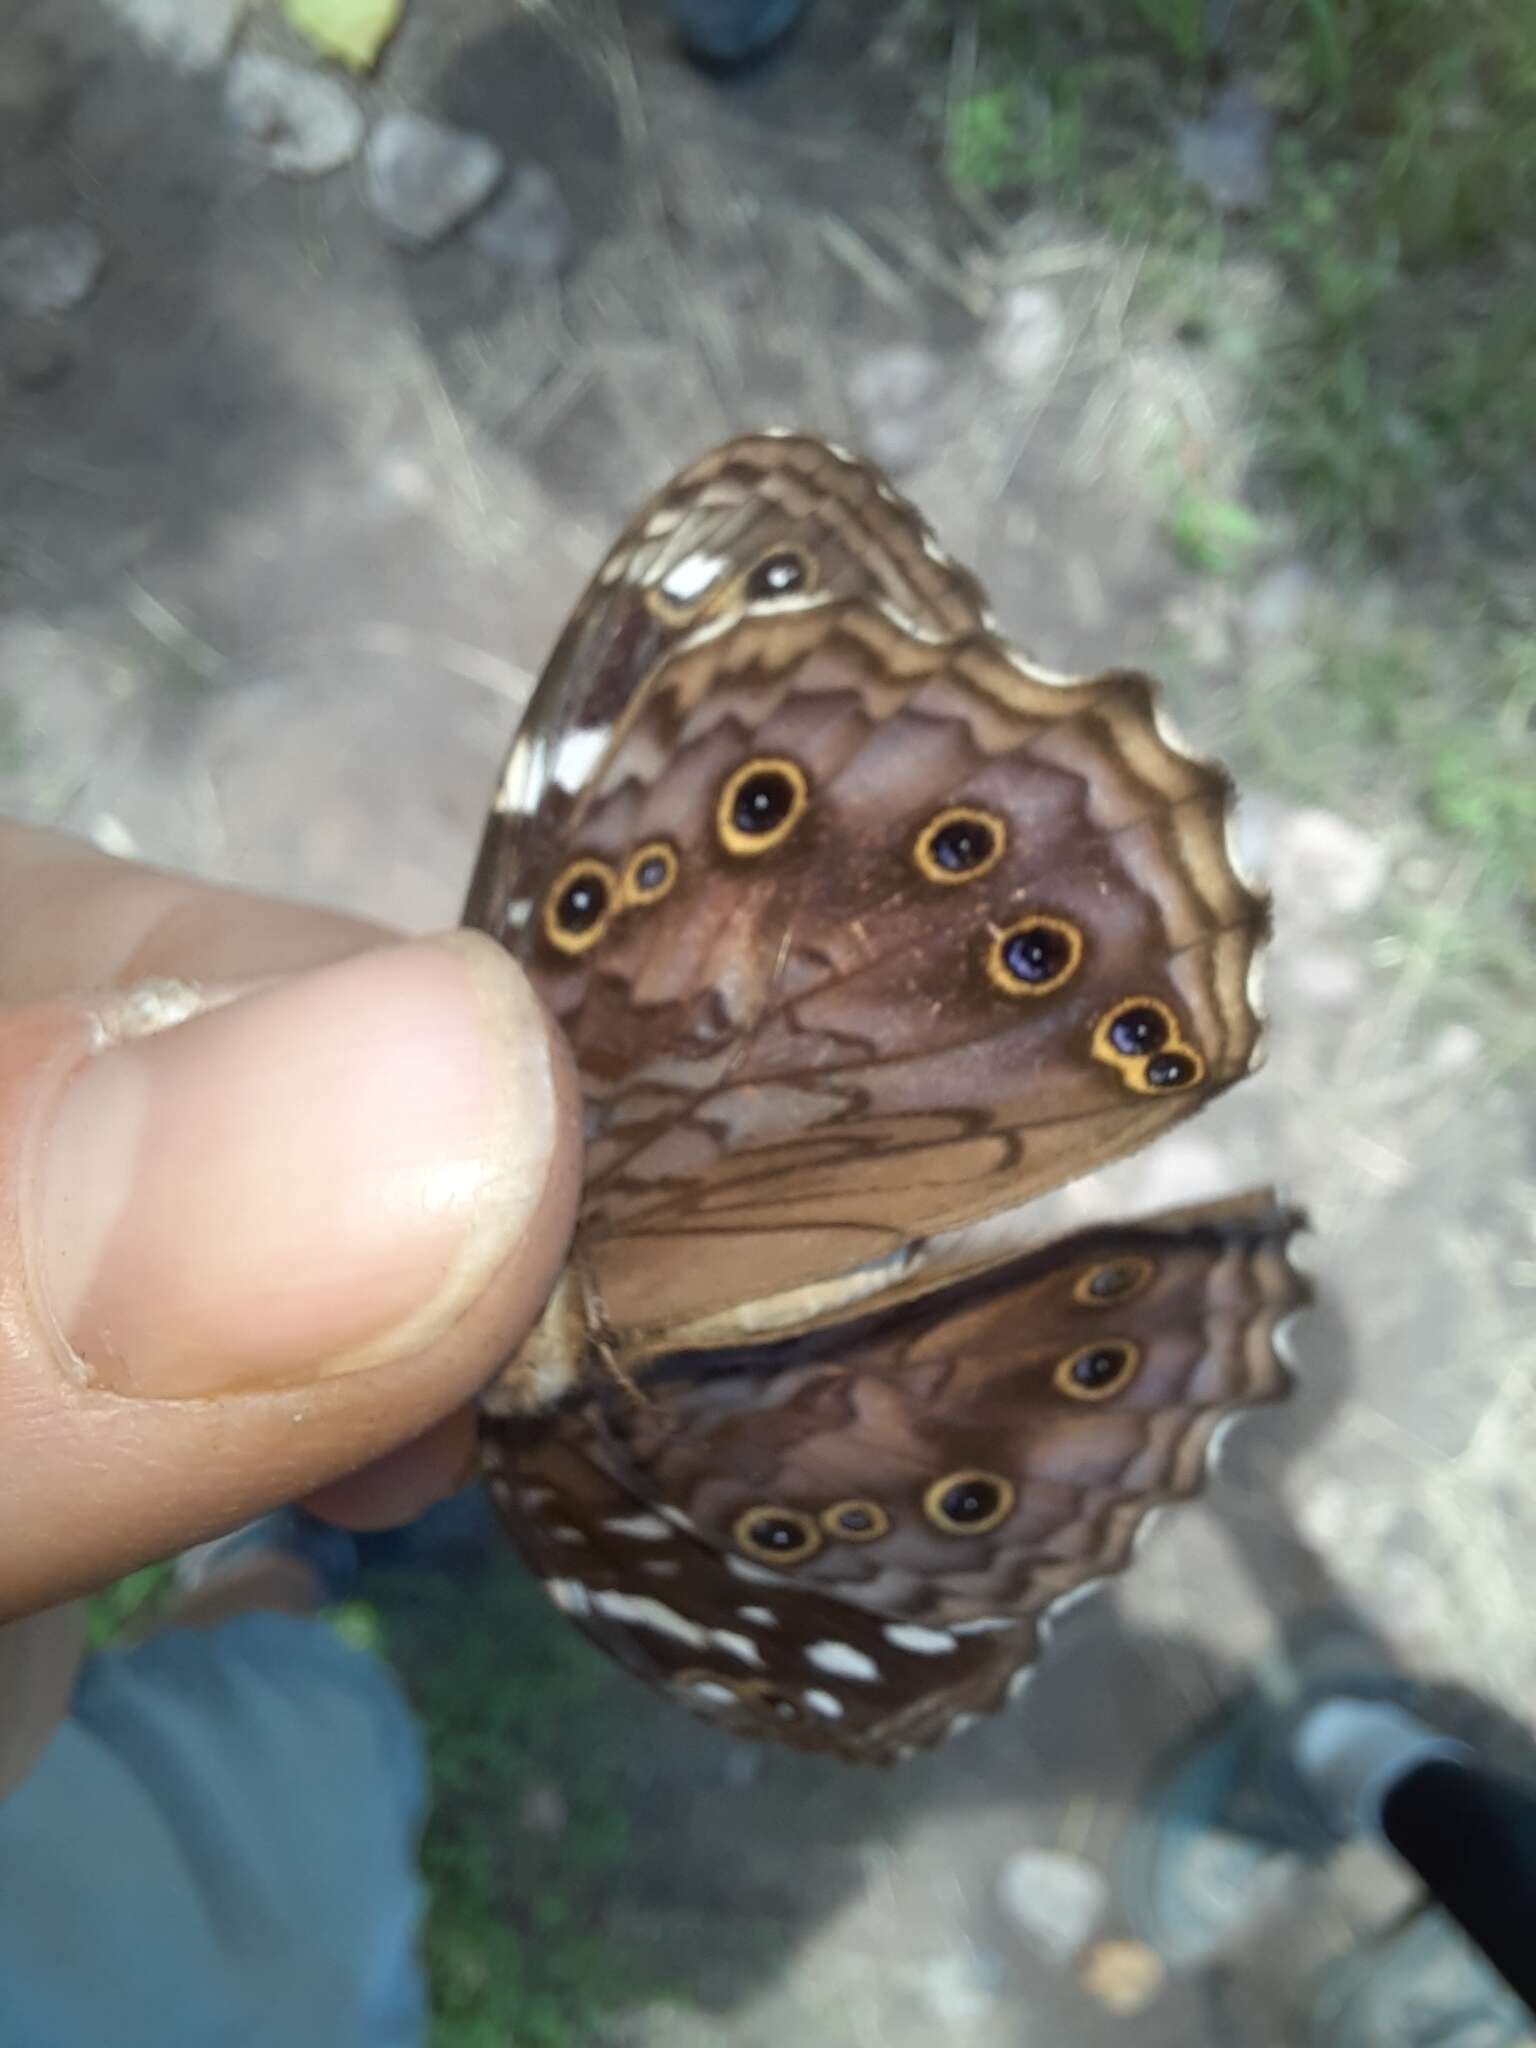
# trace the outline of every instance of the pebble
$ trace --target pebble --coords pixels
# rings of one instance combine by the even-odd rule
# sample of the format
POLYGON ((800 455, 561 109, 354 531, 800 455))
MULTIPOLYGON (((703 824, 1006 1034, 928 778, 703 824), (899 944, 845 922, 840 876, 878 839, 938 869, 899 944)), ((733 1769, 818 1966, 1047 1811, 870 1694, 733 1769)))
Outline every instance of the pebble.
POLYGON ((1065 352, 1067 333, 1065 315, 1058 295, 1045 287, 1023 286, 1006 291, 990 323, 982 345, 985 358, 999 378, 1020 390, 1033 390, 1042 386, 1065 352))
POLYGON ((227 117, 240 138, 270 169, 286 175, 312 177, 331 172, 353 159, 361 148, 365 125, 363 113, 343 84, 329 75, 274 56, 250 52, 237 57, 227 72, 224 102, 227 117))
POLYGON ((1133 2017, 1145 2010, 1159 1994, 1167 1978, 1167 1968, 1158 1954, 1146 1944, 1131 1938, 1101 1941, 1081 1959, 1079 1979, 1084 1989, 1117 2016, 1133 2017))
POLYGON ((1086 1944, 1103 1914, 1109 1901, 1109 1883, 1098 1868, 1083 1858, 1044 1848, 1019 1851, 1004 1864, 997 1881, 997 1902, 1003 1914, 1013 1926, 1040 1943, 1056 1961, 1066 1964, 1086 1944))
POLYGON ((21 228, 0 239, 0 300, 13 311, 25 315, 47 315, 66 311, 81 303, 95 287, 105 257, 100 238, 82 221, 21 228))
POLYGON ((467 133, 415 113, 394 113, 378 121, 366 144, 367 187, 370 204, 389 235, 403 245, 422 249, 437 242, 484 205, 504 176, 504 157, 495 143, 485 136, 467 133))
POLYGON ((848 397, 858 420, 863 449, 882 467, 897 473, 913 468, 936 449, 942 426, 940 406, 944 387, 944 366, 933 350, 913 345, 896 345, 873 351, 855 368, 848 382, 848 397))
POLYGON ((524 163, 513 171, 506 191, 477 218, 469 231, 470 241, 481 254, 528 283, 552 281, 570 261, 573 237, 571 216, 554 174, 538 163, 524 163))
POLYGON ((915 1973, 917 1994, 935 2020, 946 2029, 962 2028, 985 2019, 996 2008, 1002 1987, 1003 1969, 998 1960, 971 1948, 938 1956, 919 1966, 915 1973))
POLYGON ((1223 90, 1205 119, 1179 124, 1177 136, 1178 163, 1185 181, 1204 192, 1216 207, 1227 212, 1252 212, 1264 207, 1270 192, 1269 154, 1274 125, 1273 113, 1240 84, 1223 90))
POLYGON ((217 68, 225 58, 248 5, 248 0, 105 0, 109 10, 138 34, 142 41, 185 72, 206 72, 217 68))

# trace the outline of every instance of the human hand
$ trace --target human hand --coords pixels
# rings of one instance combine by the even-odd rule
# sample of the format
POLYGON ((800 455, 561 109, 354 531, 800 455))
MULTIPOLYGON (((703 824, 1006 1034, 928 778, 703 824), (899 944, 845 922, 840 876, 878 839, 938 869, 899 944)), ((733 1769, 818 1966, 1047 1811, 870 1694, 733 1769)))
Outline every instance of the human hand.
POLYGON ((469 934, 403 943, 363 922, 214 889, 110 859, 61 835, 0 823, 0 1620, 38 1611, 295 1498, 354 1528, 403 1522, 464 1480, 474 1452, 470 1400, 537 1317, 569 1240, 579 1176, 576 1092, 564 1051, 518 969, 491 941, 469 934))

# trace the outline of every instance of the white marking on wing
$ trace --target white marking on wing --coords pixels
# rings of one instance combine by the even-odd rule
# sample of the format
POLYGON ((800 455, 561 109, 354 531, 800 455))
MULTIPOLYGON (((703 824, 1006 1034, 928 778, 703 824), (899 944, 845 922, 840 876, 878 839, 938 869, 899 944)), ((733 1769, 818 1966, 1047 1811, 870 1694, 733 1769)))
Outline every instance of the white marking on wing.
POLYGON ((724 1629, 712 1629, 707 1632, 711 1640, 722 1650, 757 1669, 764 1668, 763 1659, 756 1645, 749 1637, 724 1629))
POLYGON ((852 1645, 833 1641, 822 1641, 809 1646, 805 1653, 807 1660, 819 1669, 836 1676, 867 1682, 877 1680, 881 1674, 876 1661, 852 1645))
POLYGON ((701 1680, 691 1682, 685 1689, 691 1699, 714 1705, 727 1706, 736 1704, 736 1695, 728 1686, 713 1681, 701 1680))
POLYGON ((952 1633, 959 1636, 1000 1632, 1019 1626, 1019 1616, 985 1616, 952 1624, 952 1633))
POLYGON ((832 1694, 824 1690, 811 1687, 802 1694, 803 1702, 814 1712, 828 1719, 841 1719, 844 1715, 845 1709, 842 1703, 832 1694))
POLYGON ((724 1559, 727 1572, 746 1583, 783 1587, 784 1582, 783 1576, 750 1561, 728 1554, 724 1559))
POLYGON ((899 1648, 921 1655, 939 1655, 951 1653, 958 1647, 955 1635, 949 1631, 933 1629, 914 1624, 887 1624, 883 1631, 886 1639, 899 1648))
POLYGON ((776 1615, 766 1607, 754 1605, 746 1605, 738 1608, 737 1612, 740 1617, 760 1627, 776 1627, 778 1623, 776 1615))
POLYGON ((603 1531, 635 1538, 644 1541, 660 1541, 670 1539, 671 1531, 667 1522, 658 1515, 641 1513, 631 1516, 609 1518, 602 1523, 603 1531))
POLYGON ((694 602, 717 583, 729 564, 726 557, 695 551, 682 559, 672 567, 661 581, 660 588, 664 595, 676 603, 683 604, 694 602))
POLYGON ((710 1633, 660 1601, 649 1596, 606 1590, 591 1595, 591 1605, 594 1611, 608 1618, 655 1630, 695 1648, 706 1647, 710 1633))
POLYGON ((551 776, 556 785, 569 794, 574 794, 585 785, 602 754, 609 736, 608 727, 594 726, 574 729, 564 734, 556 746, 550 770, 551 776))
POLYGON ((564 1612, 573 1616, 584 1616, 590 1612, 593 1604, 591 1592, 583 1582, 571 1579, 552 1578, 545 1581, 546 1590, 553 1603, 564 1612))

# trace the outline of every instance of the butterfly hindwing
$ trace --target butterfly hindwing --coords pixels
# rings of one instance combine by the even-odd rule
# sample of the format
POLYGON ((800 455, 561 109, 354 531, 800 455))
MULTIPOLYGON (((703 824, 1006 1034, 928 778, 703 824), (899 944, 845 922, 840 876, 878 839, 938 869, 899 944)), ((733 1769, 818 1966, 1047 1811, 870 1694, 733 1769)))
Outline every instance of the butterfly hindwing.
POLYGON ((1212 1437, 1227 1418, 1284 1391, 1276 1332, 1305 1296, 1286 1249, 1298 1219, 1262 1194, 1133 1226, 1099 1227, 805 1339, 655 1360, 632 1398, 596 1386, 554 1415, 491 1424, 492 1480, 521 1549, 568 1613, 623 1662, 723 1726, 812 1748, 881 1759, 939 1738, 957 1718, 995 1708, 1038 1651, 1039 1626, 1054 1604, 1124 1566, 1148 1514, 1199 1490, 1212 1437))

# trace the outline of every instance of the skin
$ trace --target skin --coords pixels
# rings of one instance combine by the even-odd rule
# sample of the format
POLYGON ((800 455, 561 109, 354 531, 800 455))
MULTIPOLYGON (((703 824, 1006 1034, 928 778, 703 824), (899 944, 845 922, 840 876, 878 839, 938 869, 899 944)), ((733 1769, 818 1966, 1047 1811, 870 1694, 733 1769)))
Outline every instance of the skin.
MULTIPOLYGON (((579 1182, 577 1096, 565 1052, 523 976, 498 946, 474 934, 405 942, 361 921, 231 893, 113 860, 61 835, 0 823, 0 1622, 20 1622, 291 1499, 352 1528, 406 1521, 462 1483, 474 1462, 472 1400, 536 1319, 565 1255, 579 1182)), ((0 1631, 0 1736, 16 1699, 59 1694, 15 1632, 0 1631)))

